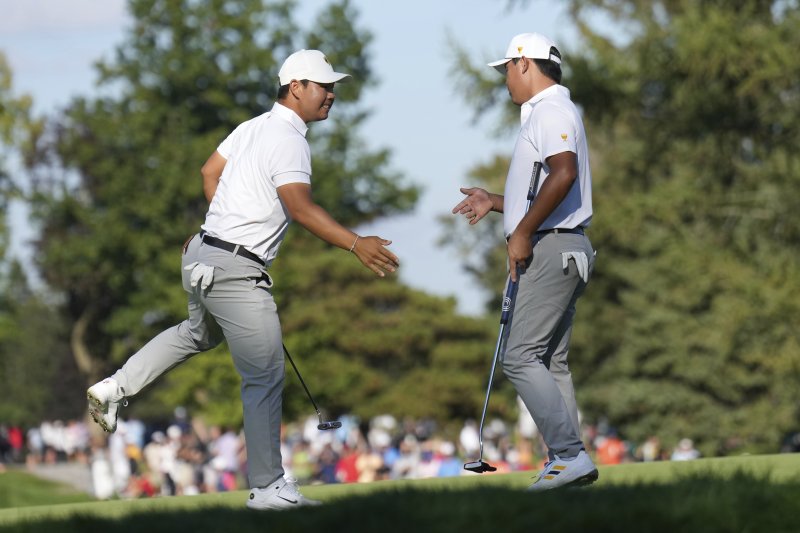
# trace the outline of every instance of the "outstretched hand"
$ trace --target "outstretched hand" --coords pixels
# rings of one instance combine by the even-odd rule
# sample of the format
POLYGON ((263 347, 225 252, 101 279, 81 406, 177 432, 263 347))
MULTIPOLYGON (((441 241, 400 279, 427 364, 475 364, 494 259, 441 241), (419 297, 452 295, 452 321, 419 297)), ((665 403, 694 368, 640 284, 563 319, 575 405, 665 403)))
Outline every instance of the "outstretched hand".
POLYGON ((467 219, 470 225, 474 225, 492 210, 493 205, 488 193, 486 190, 476 187, 471 188, 460 188, 460 191, 467 196, 451 210, 453 214, 463 214, 467 219))
POLYGON ((380 277, 384 277, 386 273, 390 273, 395 272, 399 265, 399 260, 395 254, 385 248, 393 242, 376 236, 367 236, 365 237, 359 237, 355 243, 352 251, 365 266, 374 272, 380 277))

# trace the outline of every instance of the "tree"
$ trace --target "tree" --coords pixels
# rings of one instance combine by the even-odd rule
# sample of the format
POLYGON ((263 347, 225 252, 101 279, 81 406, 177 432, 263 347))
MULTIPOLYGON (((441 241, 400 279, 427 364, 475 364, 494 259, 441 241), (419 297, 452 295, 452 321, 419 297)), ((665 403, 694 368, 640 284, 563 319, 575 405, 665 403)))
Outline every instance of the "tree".
POLYGON ((796 295, 800 290, 797 268, 800 222, 794 212, 794 193, 800 180, 800 159, 797 155, 800 105, 800 59, 795 52, 800 9, 794 3, 746 0, 731 2, 698 2, 573 0, 572 13, 583 39, 582 47, 565 50, 566 84, 583 110, 592 150, 596 215, 589 234, 599 254, 595 276, 580 306, 573 342, 574 370, 580 402, 589 418, 604 416, 627 437, 637 441, 656 433, 666 444, 686 435, 695 439, 705 454, 777 450, 783 434, 800 426, 800 414, 794 394, 800 381, 800 338, 791 324, 800 312, 796 295), (616 22, 610 37, 590 23, 598 13, 616 22))
POLYGON ((0 51, 0 259, 5 260, 8 245, 9 231, 7 224, 6 216, 10 202, 17 197, 17 187, 9 174, 8 168, 13 158, 17 153, 16 149, 26 137, 24 132, 36 128, 37 122, 31 118, 31 98, 27 95, 18 96, 14 94, 12 73, 4 54, 0 51))
POLYGON ((9 231, 6 219, 9 204, 20 196, 8 170, 30 132, 40 127, 41 123, 31 117, 31 98, 26 95, 17 96, 13 92, 12 74, 4 55, 0 53, 0 360, 0 386, 4 400, 0 405, 0 420, 17 424, 37 422, 46 415, 59 415, 65 412, 58 407, 73 404, 62 388, 54 387, 57 377, 60 384, 68 383, 70 368, 60 364, 66 348, 59 338, 62 331, 59 316, 30 287, 24 270, 19 261, 7 256, 9 231))
POLYGON ((38 424, 42 419, 68 418, 73 417, 77 409, 85 405, 82 396, 73 394, 75 386, 80 384, 68 353, 69 346, 63 340, 66 329, 61 317, 53 306, 30 288, 23 268, 18 260, 13 260, 0 284, 0 387, 3 391, 4 400, 0 405, 0 420, 17 424, 38 424))

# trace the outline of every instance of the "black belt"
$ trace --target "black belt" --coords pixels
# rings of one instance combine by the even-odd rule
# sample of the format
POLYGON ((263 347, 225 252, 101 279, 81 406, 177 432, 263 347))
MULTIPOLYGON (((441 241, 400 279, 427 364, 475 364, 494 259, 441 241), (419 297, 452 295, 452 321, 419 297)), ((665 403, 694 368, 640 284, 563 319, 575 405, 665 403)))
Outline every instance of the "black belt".
POLYGON ((247 250, 241 245, 237 245, 209 235, 202 230, 200 234, 203 243, 233 253, 234 255, 238 255, 253 261, 265 268, 266 263, 257 255, 247 250))
POLYGON ((540 230, 536 232, 539 235, 549 234, 552 233, 559 234, 563 233, 584 235, 584 227, 577 227, 575 228, 555 228, 540 230))

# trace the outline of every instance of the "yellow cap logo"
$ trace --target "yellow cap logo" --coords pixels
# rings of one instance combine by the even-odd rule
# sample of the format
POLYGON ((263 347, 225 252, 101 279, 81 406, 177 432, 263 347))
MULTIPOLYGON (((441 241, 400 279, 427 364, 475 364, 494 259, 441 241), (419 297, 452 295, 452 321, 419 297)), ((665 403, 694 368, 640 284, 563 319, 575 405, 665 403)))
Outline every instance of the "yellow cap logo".
POLYGON ((521 54, 523 49, 522 45, 517 47, 518 53, 520 53, 521 54))
POLYGON ((562 133, 561 135, 562 141, 566 141, 568 137, 566 133, 562 133))

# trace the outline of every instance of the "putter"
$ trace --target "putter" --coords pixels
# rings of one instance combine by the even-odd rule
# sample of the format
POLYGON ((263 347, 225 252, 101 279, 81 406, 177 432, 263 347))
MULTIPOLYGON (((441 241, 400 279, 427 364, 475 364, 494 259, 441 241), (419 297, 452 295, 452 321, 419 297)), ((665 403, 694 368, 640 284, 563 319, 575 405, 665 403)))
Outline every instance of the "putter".
POLYGON ((510 316, 514 297, 516 292, 517 282, 513 281, 509 277, 507 281, 507 285, 504 298, 503 299, 499 333, 490 372, 484 404, 480 423, 479 432, 480 455, 477 461, 468 462, 464 464, 464 469, 474 472, 479 473, 496 471, 496 467, 492 466, 483 460, 483 442, 482 437, 484 424, 497 362, 501 350, 505 345, 504 332, 510 316))
MULTIPOLYGON (((490 397, 495 370, 500 353, 505 347, 505 330, 512 313, 514 300, 517 288, 517 282, 511 280, 509 275, 506 287, 505 295, 503 299, 499 333, 493 358, 479 428, 479 438, 480 452, 478 460, 465 463, 463 469, 478 473, 491 472, 496 471, 496 468, 483 460, 483 428, 490 397)), ((529 209, 535 195, 538 185, 541 163, 537 161, 534 165, 527 197, 526 214, 529 209)))
POLYGON ((289 360, 303 387, 314 408, 319 419, 319 423, 317 427, 320 430, 326 430, 337 429, 343 426, 339 420, 333 421, 323 421, 323 419, 320 410, 317 405, 303 379, 299 371, 285 345, 283 343, 283 349, 285 354, 289 360))

